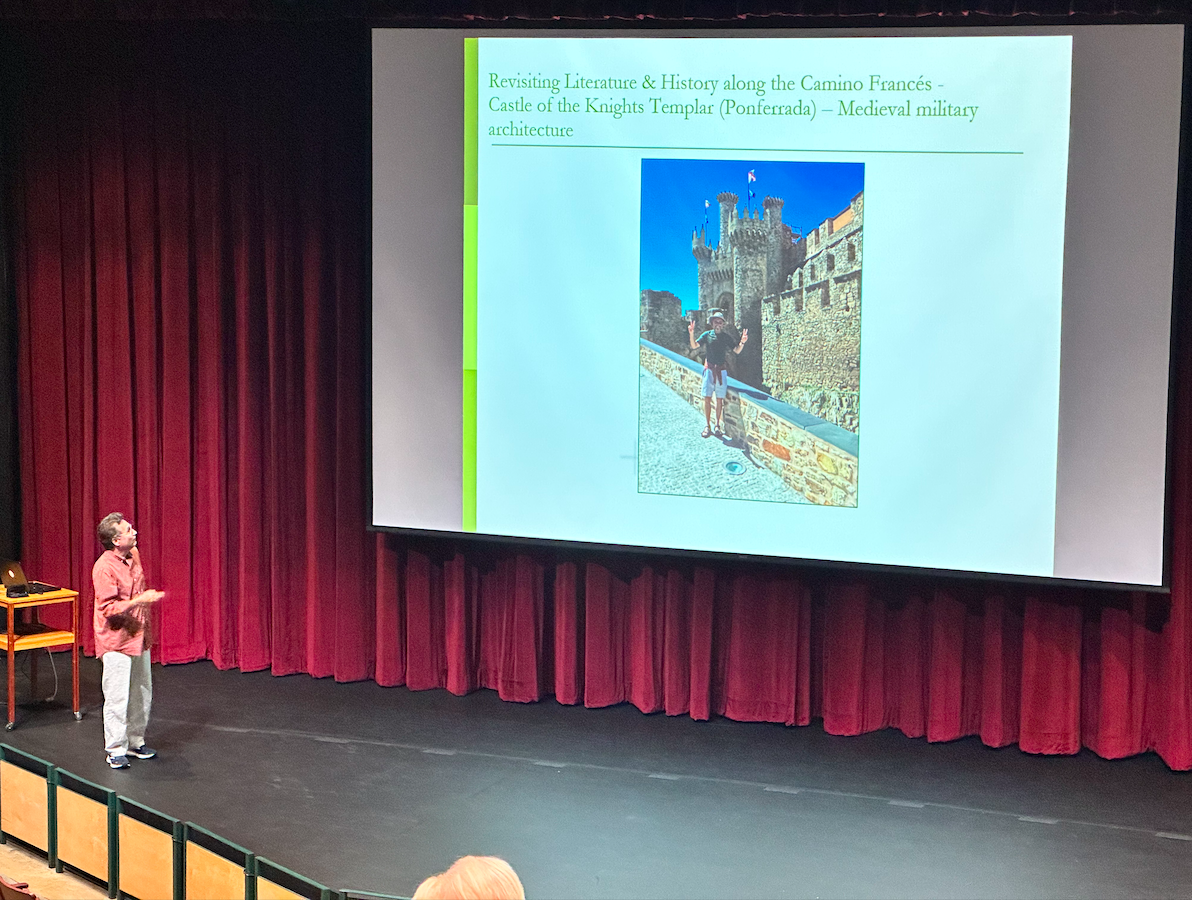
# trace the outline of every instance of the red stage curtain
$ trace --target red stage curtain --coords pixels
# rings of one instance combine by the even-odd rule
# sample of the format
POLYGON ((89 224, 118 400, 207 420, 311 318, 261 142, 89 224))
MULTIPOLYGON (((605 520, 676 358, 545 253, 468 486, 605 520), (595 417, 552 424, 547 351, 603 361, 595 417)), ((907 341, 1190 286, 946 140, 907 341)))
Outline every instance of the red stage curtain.
POLYGON ((25 558, 35 576, 88 589, 96 520, 111 508, 125 511, 140 529, 151 581, 169 594, 160 611, 157 657, 171 663, 210 658, 218 665, 465 692, 486 687, 515 702, 545 697, 597 707, 628 701, 644 711, 803 725, 818 717, 831 733, 850 735, 889 726, 936 742, 974 734, 992 747, 1014 744, 1034 753, 1071 753, 1084 746, 1110 758, 1156 749, 1172 768, 1192 769, 1192 587, 1189 583, 1192 409, 1186 339, 1180 341, 1173 514, 1174 588, 1170 609, 1147 597, 737 566, 696 566, 633 554, 596 563, 577 555, 521 552, 367 533, 367 38, 247 29, 237 37, 156 33, 102 55, 45 37, 15 43, 25 77, 10 127, 19 152, 13 175, 25 558))
POLYGON ((90 567, 98 551, 94 524, 107 511, 122 510, 139 529, 149 576, 170 598, 161 608, 156 653, 167 662, 211 658, 218 665, 359 679, 374 675, 374 541, 362 529, 367 487, 363 464, 368 305, 365 269, 367 146, 367 55, 277 29, 265 33, 247 28, 218 40, 170 38, 167 30, 98 45, 41 32, 11 49, 22 57, 9 63, 22 84, 13 118, 19 353, 24 555, 32 571, 47 580, 79 586, 89 598, 90 567))

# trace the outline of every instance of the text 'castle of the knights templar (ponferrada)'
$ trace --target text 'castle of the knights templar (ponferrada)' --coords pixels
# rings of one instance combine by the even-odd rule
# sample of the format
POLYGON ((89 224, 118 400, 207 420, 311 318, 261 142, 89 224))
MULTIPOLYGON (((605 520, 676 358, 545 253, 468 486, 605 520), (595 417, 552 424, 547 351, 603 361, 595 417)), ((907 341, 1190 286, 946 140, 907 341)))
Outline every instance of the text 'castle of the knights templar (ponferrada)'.
MULTIPOLYGON (((705 329, 708 309, 721 308, 737 334, 748 328, 749 339, 739 356, 729 359, 731 376, 822 419, 856 433, 859 427, 859 369, 863 206, 863 193, 858 193, 840 213, 823 221, 806 235, 797 236, 782 220, 784 200, 766 196, 761 210, 737 214, 737 194, 719 193, 720 239, 717 248, 709 245, 705 228, 693 233, 693 253, 698 265, 699 307, 686 315, 696 320, 696 334, 705 329)), ((641 299, 641 337, 689 356, 686 321, 681 314, 681 300, 668 291, 644 290, 641 299)))

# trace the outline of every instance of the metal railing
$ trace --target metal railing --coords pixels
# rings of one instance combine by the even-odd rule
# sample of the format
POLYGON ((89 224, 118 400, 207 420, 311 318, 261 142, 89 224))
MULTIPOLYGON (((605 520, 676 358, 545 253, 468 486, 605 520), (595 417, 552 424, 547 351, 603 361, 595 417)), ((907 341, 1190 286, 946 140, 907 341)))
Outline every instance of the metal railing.
POLYGON ((231 890, 228 900, 262 900, 266 897, 297 897, 309 900, 404 900, 397 896, 350 889, 332 889, 243 848, 194 823, 178 820, 8 745, 0 743, 0 844, 11 838, 47 858, 48 865, 61 873, 67 868, 106 887, 110 898, 125 897, 138 898, 137 889, 148 895, 167 889, 174 900, 182 900, 219 884, 221 893, 231 890), (160 865, 145 869, 144 860, 170 859, 168 873, 160 865))

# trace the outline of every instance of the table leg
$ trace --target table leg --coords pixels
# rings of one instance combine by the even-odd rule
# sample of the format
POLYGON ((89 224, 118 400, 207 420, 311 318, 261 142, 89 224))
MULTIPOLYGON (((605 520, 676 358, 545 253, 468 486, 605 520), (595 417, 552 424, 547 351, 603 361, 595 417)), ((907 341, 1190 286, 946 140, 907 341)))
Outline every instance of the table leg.
POLYGON ((78 601, 77 596, 71 602, 72 661, 72 696, 74 717, 77 721, 82 719, 82 714, 80 710, 79 691, 79 626, 78 601))
POLYGON ((8 717, 5 729, 11 731, 15 726, 15 634, 14 630, 15 610, 10 609, 7 618, 7 707, 8 717))
MULTIPOLYGON (((31 651, 29 656, 30 666, 30 698, 33 702, 39 700, 37 689, 38 654, 31 651)), ((40 625, 40 618, 38 609, 34 607, 30 610, 32 622, 34 626, 40 625)))

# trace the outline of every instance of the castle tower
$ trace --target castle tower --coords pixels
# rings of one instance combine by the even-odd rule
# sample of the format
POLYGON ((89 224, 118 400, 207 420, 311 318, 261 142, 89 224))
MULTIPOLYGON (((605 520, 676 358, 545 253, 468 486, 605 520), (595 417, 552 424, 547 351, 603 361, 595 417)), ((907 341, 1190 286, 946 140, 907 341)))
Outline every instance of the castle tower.
POLYGON ((721 194, 721 244, 715 250, 708 245, 706 230, 702 228, 699 233, 693 235, 693 255, 697 261, 699 313, 695 316, 697 331, 706 326, 706 310, 716 307, 724 308, 730 312, 734 308, 731 255, 728 242, 723 236, 729 232, 730 227, 726 222, 725 198, 730 198, 735 204, 735 194, 721 194))
POLYGON ((720 220, 719 247, 722 252, 730 247, 730 234, 732 227, 736 220, 736 208, 739 198, 737 194, 729 192, 721 192, 717 197, 720 209, 720 220))
POLYGON ((782 224, 782 210, 785 202, 780 198, 768 196, 763 200, 764 219, 772 228, 776 228, 782 224))
POLYGON ((732 370, 736 378, 756 387, 763 388, 762 365, 762 300, 766 293, 768 278, 768 253, 770 242, 769 229, 766 220, 751 216, 734 222, 729 236, 733 257, 733 290, 735 301, 733 323, 738 333, 749 329, 749 341, 735 360, 732 370))
POLYGON ((767 229, 768 243, 766 251, 767 259, 767 276, 765 295, 770 296, 783 291, 791 268, 790 261, 790 252, 792 233, 791 228, 782 222, 782 214, 784 202, 781 198, 766 196, 763 202, 763 220, 767 229))

